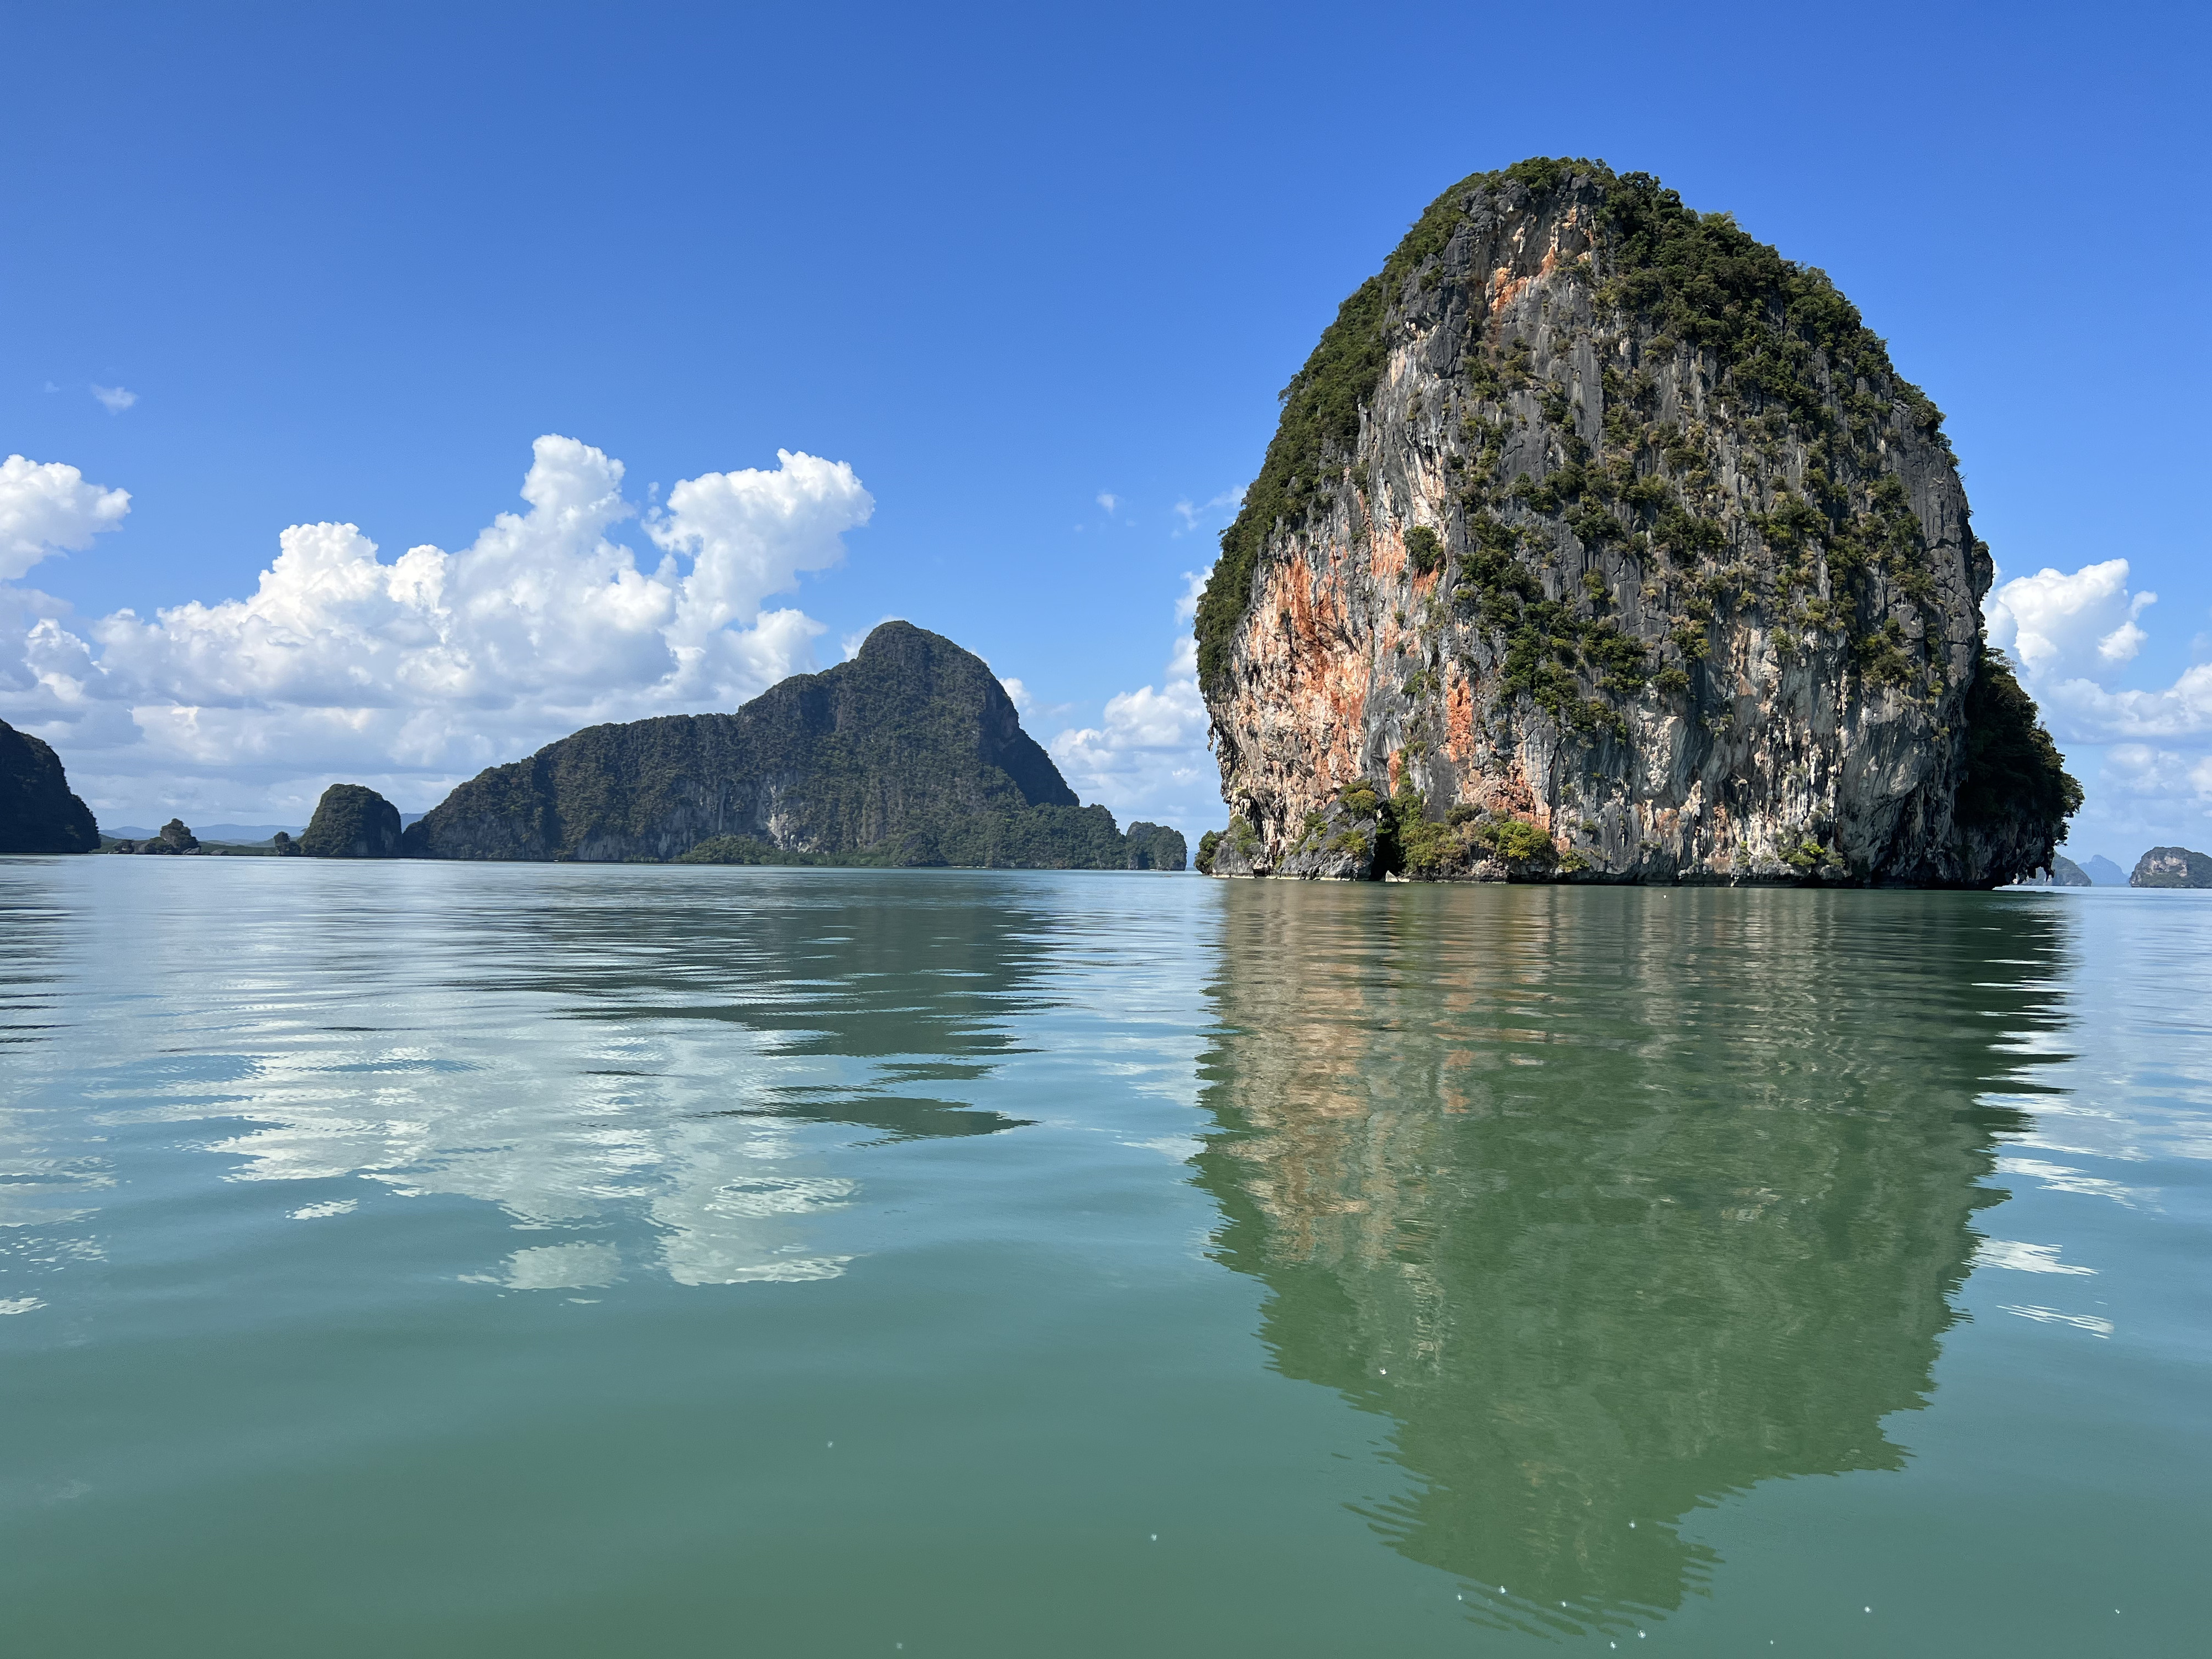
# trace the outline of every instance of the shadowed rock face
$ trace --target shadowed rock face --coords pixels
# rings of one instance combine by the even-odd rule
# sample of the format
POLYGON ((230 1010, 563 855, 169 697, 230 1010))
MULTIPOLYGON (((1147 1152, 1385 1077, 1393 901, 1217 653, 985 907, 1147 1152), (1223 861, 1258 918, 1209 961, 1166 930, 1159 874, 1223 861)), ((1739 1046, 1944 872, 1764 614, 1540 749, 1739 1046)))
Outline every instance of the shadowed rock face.
POLYGON ((1993 575, 1936 411, 1820 272, 1790 264, 1729 223, 1693 215, 1654 180, 1588 162, 1530 162, 1465 181, 1434 203, 1377 276, 1352 296, 1285 395, 1283 421, 1199 609, 1200 671, 1229 806, 1255 837, 1249 854, 1213 860, 1217 874, 1381 875, 1333 804, 1361 779, 1386 802, 1408 785, 1416 818, 1471 809, 1448 835, 1405 836, 1407 874, 1441 878, 1996 885, 2045 867, 2079 793, 2002 659, 1984 651, 1979 605, 1993 575), (1483 833, 1510 819, 1540 830, 1549 845, 1535 856, 1500 857, 1483 833))
POLYGON ((2139 888, 2212 888, 2212 856, 2179 847, 2160 847, 2145 853, 2129 878, 2129 885, 2139 888))
POLYGON ((1328 1387, 1381 1419, 1407 1484, 1363 1511, 1392 1547, 1468 1581, 1469 1605, 1504 1623, 1581 1629, 1680 1604, 1715 1563, 1679 1524, 1701 1505, 1769 1479, 1900 1468, 1935 1364, 1977 1241, 1970 1218, 2004 1195, 1984 1188, 2001 1133, 2025 1120, 1982 1101, 2026 1086, 2018 1034, 2060 1029, 2053 994, 2073 920, 2062 907, 1991 907, 1966 895, 1932 895, 1876 915, 1845 894, 1497 889, 1486 893, 1237 884, 1223 896, 1217 1042, 1201 1063, 1215 1127, 1198 1168, 1224 1213, 1217 1257, 1267 1286, 1260 1334, 1283 1375, 1328 1387))
POLYGON ((299 843, 299 851, 310 857, 365 859, 396 858, 402 855, 401 817, 396 807, 376 792, 358 785, 337 784, 328 787, 299 843))
POLYGON ((664 860, 693 851, 718 862, 834 861, 1027 867, 1127 868, 1129 848, 1104 807, 1083 808, 1045 752, 1021 728, 1015 708, 986 663, 944 637, 897 621, 878 627, 854 659, 823 672, 787 679, 732 714, 675 716, 586 729, 520 762, 490 769, 459 788, 406 832, 412 854, 451 859, 664 860))
POLYGON ((93 814, 69 788, 64 768, 54 750, 41 740, 0 721, 0 853, 82 853, 94 851, 101 844, 93 814))

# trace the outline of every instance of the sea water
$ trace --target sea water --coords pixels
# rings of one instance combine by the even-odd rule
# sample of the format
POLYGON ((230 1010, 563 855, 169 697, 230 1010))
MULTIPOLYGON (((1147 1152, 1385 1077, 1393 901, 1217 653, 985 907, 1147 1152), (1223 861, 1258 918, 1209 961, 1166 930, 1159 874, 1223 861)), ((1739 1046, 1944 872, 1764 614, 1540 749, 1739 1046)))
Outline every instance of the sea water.
POLYGON ((2129 1655, 2205 1652, 2212 1481, 2212 904, 2197 894, 2106 890, 1951 894, 1217 883, 1166 876, 83 858, 0 860, 0 1651, 14 1656, 1244 1655, 1645 1653, 2129 1655))

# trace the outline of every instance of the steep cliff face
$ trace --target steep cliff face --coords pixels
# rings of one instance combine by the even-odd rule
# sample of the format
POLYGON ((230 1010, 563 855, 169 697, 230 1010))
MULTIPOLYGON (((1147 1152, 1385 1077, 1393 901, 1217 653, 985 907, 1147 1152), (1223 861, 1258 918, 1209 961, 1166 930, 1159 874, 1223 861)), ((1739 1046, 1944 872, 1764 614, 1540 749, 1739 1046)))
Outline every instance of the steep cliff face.
POLYGON ((1233 825, 1212 861, 1219 873, 1995 885, 2046 866, 2080 793, 2003 661, 1983 647, 1979 602, 1992 580, 1937 413, 1820 271, 1790 264, 1718 216, 1698 216, 1652 179, 1584 161, 1532 161, 1462 182, 1432 204, 1377 276, 1350 298, 1285 396, 1282 422, 1199 609, 1200 670, 1233 825))
POLYGON ((64 767, 52 748, 41 740, 0 721, 0 853, 81 853, 96 850, 101 842, 93 814, 69 788, 64 767))
POLYGON ((450 859, 660 860, 697 852, 702 862, 852 862, 1034 867, 1125 867, 1128 847, 1104 807, 1082 807, 1043 750, 1023 731, 1012 704, 985 662, 943 637, 899 621, 878 626, 851 662, 783 681, 734 713, 677 716, 589 728, 465 784, 405 833, 410 854, 450 859))

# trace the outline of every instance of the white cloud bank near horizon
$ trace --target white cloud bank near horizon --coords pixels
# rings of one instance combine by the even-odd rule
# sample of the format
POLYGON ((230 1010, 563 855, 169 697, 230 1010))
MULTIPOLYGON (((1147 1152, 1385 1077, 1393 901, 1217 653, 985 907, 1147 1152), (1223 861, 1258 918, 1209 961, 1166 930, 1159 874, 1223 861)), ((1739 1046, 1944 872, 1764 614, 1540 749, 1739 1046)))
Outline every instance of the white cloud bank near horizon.
MULTIPOLYGON (((1207 746, 1207 716, 1196 679, 1195 641, 1190 628, 1207 577, 1202 573, 1184 573, 1185 589, 1174 607, 1179 632, 1158 690, 1150 684, 1108 699, 1101 726, 1063 729, 1045 745, 1071 786, 1085 802, 1104 803, 1122 824, 1145 818, 1176 823, 1194 840, 1196 833, 1225 821, 1226 809, 1220 805, 1218 773, 1207 746)), ((1018 707, 1027 691, 1017 695, 1018 707)))
POLYGON ((2088 796, 2063 849, 2078 860, 2101 853, 2127 867, 2149 845, 2177 842, 2203 847, 2212 836, 2212 663, 2194 663, 2166 686, 2145 690, 2118 684, 2150 637, 2140 621, 2159 599, 2155 592, 2130 591, 2130 562, 2122 557, 2088 564, 2069 573, 2051 568, 1998 583, 1984 603, 1989 639, 2009 655, 2088 796))
POLYGON ((539 437, 521 491, 526 511, 501 514, 459 552, 416 545, 386 563, 375 543, 349 523, 292 526, 251 597, 78 621, 58 601, 15 582, 45 557, 83 550, 128 514, 129 495, 86 482, 76 468, 10 456, 0 467, 0 716, 56 744, 76 791, 104 817, 167 811, 301 822, 328 781, 368 782, 410 810, 431 805, 457 781, 591 723, 735 704, 812 663, 812 642, 823 627, 796 608, 768 609, 763 601, 843 556, 842 534, 868 522, 874 502, 848 464, 779 450, 777 468, 712 473, 680 482, 641 516, 623 494, 623 464, 574 438, 539 437), (648 567, 609 532, 635 517, 658 556, 648 567))

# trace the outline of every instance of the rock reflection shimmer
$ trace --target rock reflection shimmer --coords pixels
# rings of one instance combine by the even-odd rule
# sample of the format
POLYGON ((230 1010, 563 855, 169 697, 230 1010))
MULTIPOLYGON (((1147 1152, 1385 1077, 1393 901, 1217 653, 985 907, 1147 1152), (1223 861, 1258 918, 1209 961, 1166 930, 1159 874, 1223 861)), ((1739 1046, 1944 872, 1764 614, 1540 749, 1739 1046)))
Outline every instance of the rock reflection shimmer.
POLYGON ((2057 1024, 2050 992, 2069 916, 1951 895, 1511 889, 1467 893, 1238 884, 1224 907, 1206 1101, 1216 1125, 1200 1176, 1225 1212, 1218 1257, 1268 1286, 1262 1334, 1277 1368, 1392 1419, 1392 1448, 1413 1484, 1368 1511, 1376 1529, 1407 1556, 1462 1576, 1478 1618, 1516 1626, 1607 1629, 1681 1605, 1714 1563, 1677 1523, 1713 1498, 1778 1477, 1899 1468, 1908 1455, 1888 1414, 1921 1407, 1976 1243, 1971 1217, 2003 1195, 1978 1185, 2016 1114, 1981 1097, 2029 1086, 2021 1031, 2057 1024))

